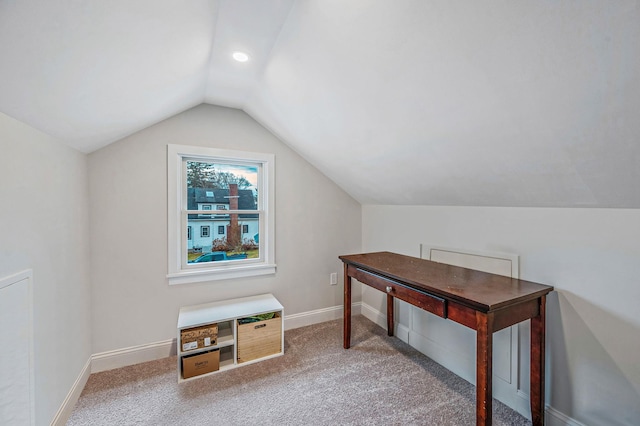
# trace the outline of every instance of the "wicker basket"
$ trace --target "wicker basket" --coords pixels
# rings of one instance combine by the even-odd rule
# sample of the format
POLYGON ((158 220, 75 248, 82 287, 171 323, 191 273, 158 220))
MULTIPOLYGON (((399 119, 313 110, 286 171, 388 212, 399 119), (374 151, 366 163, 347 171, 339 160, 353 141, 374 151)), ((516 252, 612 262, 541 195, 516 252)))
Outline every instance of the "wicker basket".
POLYGON ((238 323, 238 364, 267 356, 277 354, 282 352, 282 320, 280 313, 276 313, 274 317, 271 319, 243 324, 238 323))

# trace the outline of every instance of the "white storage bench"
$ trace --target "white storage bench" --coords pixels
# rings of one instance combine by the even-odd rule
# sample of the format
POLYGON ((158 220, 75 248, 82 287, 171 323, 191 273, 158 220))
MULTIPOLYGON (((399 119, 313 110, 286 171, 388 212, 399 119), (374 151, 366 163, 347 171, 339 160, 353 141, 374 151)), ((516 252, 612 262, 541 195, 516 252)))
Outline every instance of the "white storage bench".
POLYGON ((271 293, 254 296, 183 307, 179 311, 177 327, 178 381, 190 380, 278 356, 284 355, 284 308, 271 293))

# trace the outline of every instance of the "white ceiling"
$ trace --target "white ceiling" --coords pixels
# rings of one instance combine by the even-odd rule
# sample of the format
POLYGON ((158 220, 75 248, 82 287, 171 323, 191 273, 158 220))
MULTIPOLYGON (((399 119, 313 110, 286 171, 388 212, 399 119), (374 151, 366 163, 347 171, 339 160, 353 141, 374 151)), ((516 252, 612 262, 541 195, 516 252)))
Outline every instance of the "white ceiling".
POLYGON ((640 208, 640 6, 637 0, 588 2, 528 0, 481 1, 461 0, 116 0, 0 0, 0 111, 53 136, 82 151, 90 152, 203 102, 241 108, 273 132, 363 204, 596 207, 640 208), (234 49, 248 52, 252 60, 243 64, 230 60, 234 49))

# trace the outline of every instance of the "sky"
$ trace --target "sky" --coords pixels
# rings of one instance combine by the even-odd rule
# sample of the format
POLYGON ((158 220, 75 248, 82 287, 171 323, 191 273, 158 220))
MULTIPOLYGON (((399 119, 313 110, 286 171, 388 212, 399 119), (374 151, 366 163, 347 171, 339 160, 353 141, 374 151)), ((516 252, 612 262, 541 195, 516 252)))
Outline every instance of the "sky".
POLYGON ((258 172, 257 167, 253 166, 230 165, 224 164, 215 164, 215 170, 225 172, 229 172, 235 175, 241 176, 248 180, 252 184, 253 188, 252 189, 256 188, 258 183, 257 180, 258 176, 258 172))

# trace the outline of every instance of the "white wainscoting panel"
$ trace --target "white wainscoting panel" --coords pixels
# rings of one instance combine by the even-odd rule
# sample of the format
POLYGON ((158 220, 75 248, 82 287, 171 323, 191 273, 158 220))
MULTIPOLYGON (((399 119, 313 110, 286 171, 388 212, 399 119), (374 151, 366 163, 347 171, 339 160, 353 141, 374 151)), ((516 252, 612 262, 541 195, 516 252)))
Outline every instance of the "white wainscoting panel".
POLYGON ((2 345, 0 352, 0 425, 35 425, 34 384, 33 370, 32 281, 32 270, 27 270, 0 280, 0 341, 2 345))
MULTIPOLYGON (((410 334, 410 344, 454 372, 472 383, 475 383, 476 332, 463 326, 427 313, 420 309, 410 306, 411 311, 410 334)), ((519 324, 494 333, 493 338, 493 396, 530 419, 530 408, 528 398, 529 388, 521 389, 519 385, 519 370, 521 363, 519 353, 519 324)), ((514 254, 475 251, 460 249, 439 247, 423 244, 420 248, 421 257, 433 261, 511 277, 519 279, 519 256, 514 254)))

